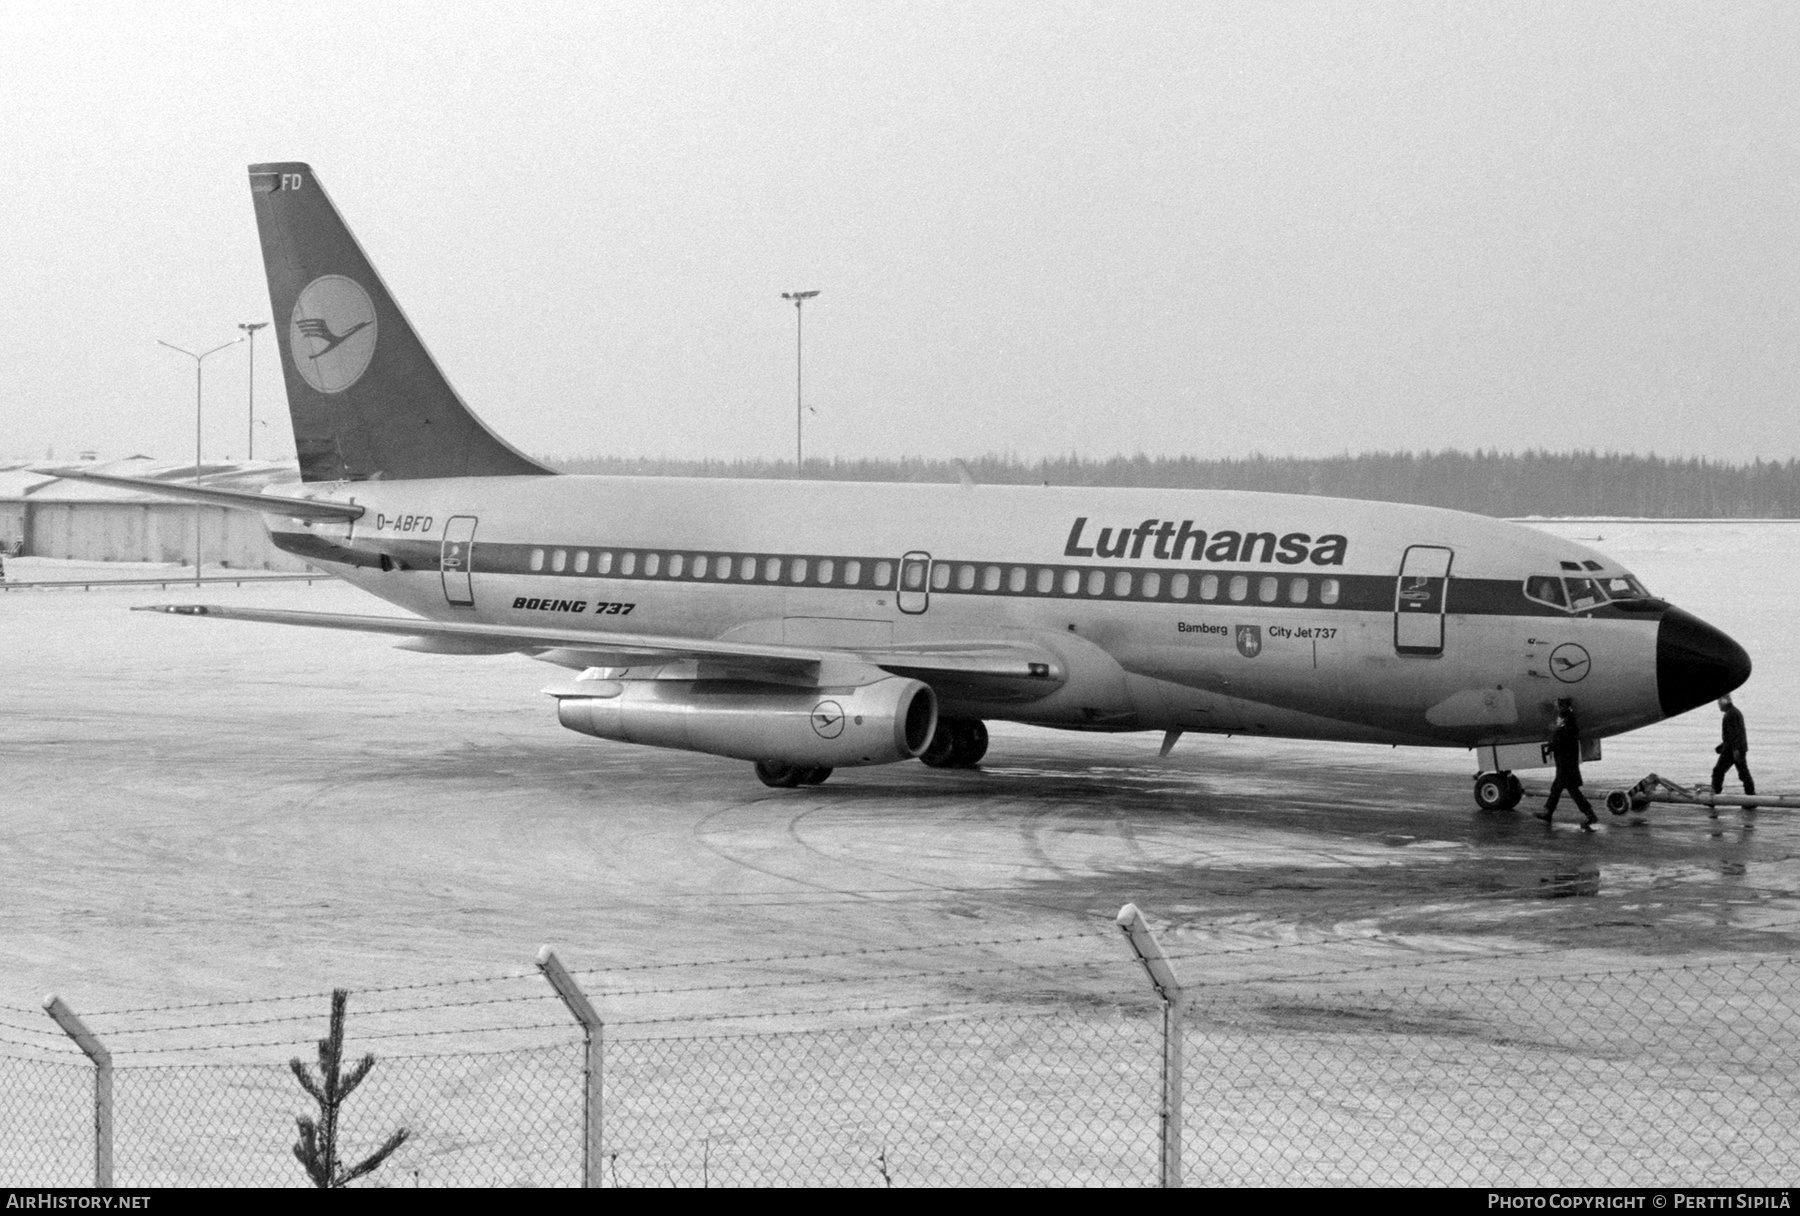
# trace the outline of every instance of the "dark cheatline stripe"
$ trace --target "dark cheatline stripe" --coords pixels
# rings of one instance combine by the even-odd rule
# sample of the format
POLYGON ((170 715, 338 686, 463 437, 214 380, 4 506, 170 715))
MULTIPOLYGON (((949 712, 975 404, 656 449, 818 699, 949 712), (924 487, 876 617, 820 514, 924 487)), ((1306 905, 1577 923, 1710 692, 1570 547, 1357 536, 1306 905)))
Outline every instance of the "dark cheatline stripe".
MULTIPOLYGON (((1186 604, 1201 608, 1371 612, 1393 612, 1397 581, 1393 575, 1336 574, 1327 569, 1256 566, 1232 568, 983 562, 941 559, 933 566, 977 571, 973 587, 958 587, 954 572, 948 587, 930 589, 930 595, 1100 602, 1186 604), (997 589, 982 589, 983 574, 992 567, 1002 573, 997 589), (1010 572, 1022 568, 1027 572, 1025 589, 1010 590, 1010 572), (1339 591, 1334 603, 1321 600, 1325 580, 1335 581, 1339 591), (1245 598, 1229 598, 1233 578, 1246 578, 1245 598), (1159 588, 1154 596, 1142 595, 1145 575, 1156 574, 1159 588), (1277 579, 1275 599, 1260 598, 1262 580, 1277 579), (1129 574, 1130 595, 1114 594, 1119 574, 1129 574), (1308 581, 1304 599, 1296 602, 1292 596, 1295 578, 1308 581), (1039 571, 1051 572, 1051 590, 1037 591, 1039 571), (1104 575, 1101 593, 1089 593, 1091 573, 1104 575), (1186 595, 1174 596, 1176 575, 1188 576, 1186 595), (1063 591, 1067 571, 1078 574, 1076 591, 1063 591), (1217 580, 1212 597, 1201 598, 1209 574, 1217 580)), ((509 544, 476 541, 471 545, 470 573, 519 577, 853 590, 894 590, 901 563, 899 557, 727 552, 709 550, 509 544), (860 580, 852 586, 842 582, 846 565, 860 562, 860 580), (807 564, 807 579, 797 583, 790 576, 796 560, 807 564), (820 562, 832 562, 833 582, 818 582, 820 562), (596 557, 603 552, 613 555, 610 571, 601 574, 596 557), (552 556, 559 548, 565 555, 565 570, 552 570, 552 556), (634 555, 634 572, 626 575, 618 570, 626 554, 634 555), (693 573, 695 558, 707 559, 707 575, 697 578, 693 573), (889 578, 878 584, 873 580, 878 564, 889 565, 889 578), (590 554, 587 570, 573 569, 576 553, 590 554), (740 576, 746 558, 755 561, 754 578, 740 576), (780 578, 765 577, 769 561, 780 563, 780 578), (715 576, 720 561, 730 562, 730 578, 715 576), (646 573, 646 556, 657 555, 658 572, 646 573), (670 575, 672 556, 682 558, 682 574, 670 575), (533 551, 544 553, 542 568, 531 569, 533 551)), ((1607 604, 1577 615, 1525 597, 1522 579, 1450 578, 1446 614, 1567 619, 1574 615, 1608 619, 1643 619, 1667 608, 1663 601, 1647 600, 1607 604)), ((344 545, 311 533, 275 533, 277 547, 310 559, 378 569, 385 554, 392 569, 436 571, 440 566, 440 543, 436 540, 377 537, 344 545)))

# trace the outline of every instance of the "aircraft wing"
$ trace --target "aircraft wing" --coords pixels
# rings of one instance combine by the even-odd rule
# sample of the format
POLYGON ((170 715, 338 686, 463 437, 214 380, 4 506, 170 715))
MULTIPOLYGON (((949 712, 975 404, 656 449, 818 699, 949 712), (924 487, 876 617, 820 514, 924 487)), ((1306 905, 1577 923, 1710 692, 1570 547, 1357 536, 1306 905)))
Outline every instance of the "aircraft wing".
POLYGON ((948 642, 936 645, 908 645, 862 649, 754 643, 531 626, 522 627, 304 611, 196 604, 143 606, 133 610, 387 634, 412 639, 410 648, 440 653, 489 654, 522 652, 577 660, 567 665, 621 667, 658 665, 684 660, 712 660, 744 679, 760 674, 785 679, 816 677, 825 661, 849 660, 931 682, 945 680, 963 689, 983 691, 996 699, 1025 700, 1048 695, 1066 680, 1066 666, 1056 653, 1031 643, 1011 640, 948 642))
POLYGON ((178 483, 69 469, 45 470, 45 475, 64 479, 94 482, 187 501, 302 519, 355 520, 364 514, 365 508, 359 505, 332 501, 270 495, 251 491, 209 487, 188 483, 178 483))

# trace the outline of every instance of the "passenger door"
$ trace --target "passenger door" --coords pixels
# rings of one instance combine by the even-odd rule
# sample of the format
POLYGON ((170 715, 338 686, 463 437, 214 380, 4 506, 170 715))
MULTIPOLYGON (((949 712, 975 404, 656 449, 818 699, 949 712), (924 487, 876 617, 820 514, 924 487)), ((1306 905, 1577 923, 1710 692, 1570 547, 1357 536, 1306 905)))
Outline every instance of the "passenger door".
POLYGON ((440 565, 443 588, 448 603, 454 606, 474 606, 472 587, 472 544, 478 520, 475 516, 453 516, 447 521, 442 542, 440 565))
POLYGON ((1433 657, 1442 655, 1444 648, 1444 616, 1453 550, 1435 546, 1411 546, 1405 552, 1397 581, 1394 628, 1395 649, 1398 654, 1433 657))
POLYGON ((911 614, 923 614, 929 606, 929 578, 931 563, 930 553, 922 551, 910 551, 901 558, 896 594, 896 604, 901 612, 911 614))

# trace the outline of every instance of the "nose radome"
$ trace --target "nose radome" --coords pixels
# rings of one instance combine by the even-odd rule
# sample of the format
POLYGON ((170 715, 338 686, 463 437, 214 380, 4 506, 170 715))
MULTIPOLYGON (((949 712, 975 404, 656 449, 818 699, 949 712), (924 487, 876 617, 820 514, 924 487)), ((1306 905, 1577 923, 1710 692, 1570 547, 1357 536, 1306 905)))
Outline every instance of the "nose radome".
POLYGON ((1746 651, 1729 636, 1679 608, 1669 607, 1659 623, 1656 657, 1657 683, 1661 709, 1665 717, 1672 717, 1715 699, 1741 686, 1751 674, 1751 661, 1746 651))

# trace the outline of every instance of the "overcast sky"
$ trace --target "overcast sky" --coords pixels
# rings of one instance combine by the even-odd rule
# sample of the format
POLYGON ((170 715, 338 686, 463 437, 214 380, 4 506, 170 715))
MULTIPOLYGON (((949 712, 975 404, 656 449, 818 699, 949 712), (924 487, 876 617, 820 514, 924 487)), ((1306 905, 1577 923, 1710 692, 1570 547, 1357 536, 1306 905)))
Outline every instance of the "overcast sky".
MULTIPOLYGON (((1800 4, 1356 4, 744 3, 692 4, 60 4, 0 2, 0 352, 0 455, 192 454, 193 365, 154 340, 203 349, 269 312, 244 166, 256 160, 309 161, 461 394, 498 431, 528 453, 781 457, 793 453, 794 312, 781 290, 820 289, 805 316, 809 455, 1320 454, 1376 449, 1577 447, 1738 459, 1800 456, 1800 4)), ((207 365, 207 456, 244 455, 246 368, 241 347, 207 365)), ((257 345, 258 455, 293 452, 272 342, 257 345)))

